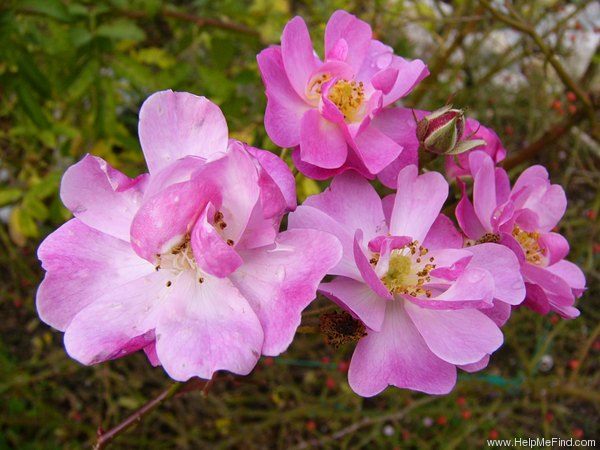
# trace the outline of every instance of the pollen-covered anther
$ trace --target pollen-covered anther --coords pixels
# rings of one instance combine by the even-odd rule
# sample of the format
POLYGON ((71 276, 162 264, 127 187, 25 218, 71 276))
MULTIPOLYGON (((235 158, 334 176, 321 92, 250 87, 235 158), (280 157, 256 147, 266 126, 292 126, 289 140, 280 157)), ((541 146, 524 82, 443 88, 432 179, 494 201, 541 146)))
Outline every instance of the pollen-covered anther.
POLYGON ((422 296, 431 297, 432 293, 430 289, 426 289, 425 285, 431 281, 430 272, 436 268, 435 257, 430 257, 426 263, 422 261, 423 257, 428 254, 428 249, 419 245, 418 241, 414 241, 401 248, 393 250, 390 255, 388 272, 381 279, 384 284, 392 294, 402 294, 409 295, 413 297, 422 296))
POLYGON ((342 113, 345 119, 351 122, 353 122, 358 111, 363 103, 365 96, 363 82, 349 81, 340 78, 330 89, 328 97, 338 108, 342 113))
POLYGON ((224 220, 223 221, 224 217, 222 213, 223 212, 217 211, 214 216, 214 226, 220 229, 220 230, 224 230, 227 226, 227 224, 224 220))
POLYGON ((320 95, 322 92, 322 84, 329 80, 332 77, 328 74, 324 73, 314 78, 311 82, 308 89, 308 97, 312 97, 316 95, 320 95))
POLYGON ((512 232, 512 236, 518 241, 525 253, 525 256, 528 262, 536 265, 540 265, 544 262, 545 254, 545 249, 541 248, 538 241, 541 236, 540 232, 528 232, 523 230, 518 226, 516 224, 512 232))

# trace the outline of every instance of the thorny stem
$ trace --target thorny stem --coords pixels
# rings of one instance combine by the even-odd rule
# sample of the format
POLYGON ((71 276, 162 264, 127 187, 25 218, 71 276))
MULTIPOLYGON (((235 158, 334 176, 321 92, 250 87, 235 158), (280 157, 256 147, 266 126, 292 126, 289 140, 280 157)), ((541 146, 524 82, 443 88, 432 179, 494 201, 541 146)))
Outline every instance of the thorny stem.
MULTIPOLYGON (((107 431, 98 430, 98 438, 92 450, 100 450, 105 449, 107 445, 119 435, 128 429, 141 421, 144 416, 145 416, 161 404, 171 398, 176 394, 181 391, 185 392, 188 385, 196 383, 198 380, 192 379, 184 383, 174 383, 157 396, 124 420, 114 427, 107 431)), ((202 391, 204 395, 211 384, 211 380, 203 382, 203 387, 202 391)))
POLYGON ((589 96, 569 74, 560 62, 552 50, 535 30, 534 28, 521 19, 514 9, 510 9, 511 16, 502 13, 493 7, 489 0, 479 0, 482 5, 498 20, 527 35, 532 39, 544 54, 555 70, 561 80, 576 96, 584 105, 588 115, 594 136, 597 136, 597 123, 594 108, 591 100, 589 96))

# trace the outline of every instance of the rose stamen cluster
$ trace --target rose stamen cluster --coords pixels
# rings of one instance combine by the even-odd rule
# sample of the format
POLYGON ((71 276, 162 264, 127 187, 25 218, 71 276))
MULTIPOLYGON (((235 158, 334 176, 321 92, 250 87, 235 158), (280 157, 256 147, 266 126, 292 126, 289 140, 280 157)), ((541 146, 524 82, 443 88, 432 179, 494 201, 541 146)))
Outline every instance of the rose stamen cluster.
POLYGON ((363 103, 365 96, 363 82, 350 81, 344 80, 339 80, 329 89, 328 97, 338 108, 342 112, 344 119, 349 122, 353 122, 356 120, 356 116, 363 103))
POLYGON ((545 256, 545 250, 540 247, 539 240, 542 235, 537 231, 530 232, 522 230, 518 225, 515 225, 513 230, 512 235, 520 245, 525 253, 525 259, 532 264, 541 265, 543 264, 545 256))
POLYGON ((430 299, 432 295, 432 290, 424 288, 425 283, 431 282, 430 272, 436 268, 435 257, 426 257, 429 251, 427 248, 419 245, 418 241, 412 241, 403 248, 393 250, 390 255, 388 272, 381 279, 383 283, 392 294, 405 294, 415 297, 423 295, 430 299))

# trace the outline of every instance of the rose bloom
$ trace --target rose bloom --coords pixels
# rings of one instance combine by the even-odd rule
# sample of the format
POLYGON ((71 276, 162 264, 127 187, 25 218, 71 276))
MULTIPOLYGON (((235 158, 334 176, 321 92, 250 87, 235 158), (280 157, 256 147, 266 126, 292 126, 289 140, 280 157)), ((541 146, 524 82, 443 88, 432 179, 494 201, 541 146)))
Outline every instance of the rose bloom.
POLYGON ((85 364, 95 364, 143 349, 153 365, 161 365, 173 379, 183 381, 195 376, 208 379, 219 369, 245 375, 253 369, 261 354, 274 356, 287 349, 300 322, 300 313, 315 296, 318 285, 325 273, 339 260, 342 251, 336 239, 325 232, 309 230, 278 231, 283 213, 296 207, 294 179, 286 164, 273 154, 227 139, 227 123, 218 107, 203 97, 166 91, 152 95, 140 109, 139 135, 149 172, 131 180, 99 158, 88 155, 67 170, 61 184, 61 199, 75 216, 43 241, 37 253, 47 273, 37 292, 37 308, 42 321, 65 333, 64 344, 70 356, 85 364))
POLYGON ((377 120, 384 107, 407 95, 429 72, 421 60, 408 61, 393 54, 393 49, 372 38, 372 30, 368 24, 343 11, 335 11, 328 22, 325 31, 325 57, 322 61, 314 52, 306 25, 302 18, 296 17, 287 24, 282 34, 281 45, 265 49, 257 57, 268 100, 265 115, 265 128, 270 138, 280 147, 294 147, 293 158, 298 169, 311 178, 324 179, 352 168, 366 177, 372 178, 401 154, 403 147, 384 133, 386 122, 384 118, 377 120))
POLYGON ((578 266, 564 259, 569 251, 569 244, 563 236, 553 231, 566 210, 567 201, 563 187, 550 183, 547 170, 538 164, 527 169, 519 176, 511 190, 508 174, 501 168, 496 167, 491 157, 483 152, 476 151, 469 154, 469 163, 473 178, 473 202, 466 193, 465 185, 462 183, 463 195, 456 209, 456 216, 462 229, 471 243, 486 242, 499 242, 512 250, 519 259, 521 272, 526 283, 527 291, 525 305, 542 314, 555 311, 565 318, 576 318, 580 313, 574 306, 575 299, 579 298, 585 289, 585 276, 578 266))
POLYGON ((345 173, 334 178, 329 189, 320 194, 310 197, 289 216, 289 229, 313 228, 332 231, 340 240, 343 248, 342 260, 328 272, 338 277, 320 285, 320 291, 362 322, 366 328, 366 335, 359 340, 350 363, 349 382, 352 389, 360 395, 369 397, 377 394, 390 385, 436 394, 449 393, 456 381, 456 367, 472 372, 486 366, 490 355, 502 344, 503 338, 496 322, 482 311, 494 308, 494 301, 500 298, 512 304, 521 303, 525 291, 517 259, 510 250, 496 244, 488 244, 477 253, 462 248, 462 238, 448 218, 439 214, 448 194, 448 185, 441 174, 432 171, 418 176, 417 166, 412 165, 403 169, 398 176, 397 193, 382 200, 372 186, 357 174, 345 173))

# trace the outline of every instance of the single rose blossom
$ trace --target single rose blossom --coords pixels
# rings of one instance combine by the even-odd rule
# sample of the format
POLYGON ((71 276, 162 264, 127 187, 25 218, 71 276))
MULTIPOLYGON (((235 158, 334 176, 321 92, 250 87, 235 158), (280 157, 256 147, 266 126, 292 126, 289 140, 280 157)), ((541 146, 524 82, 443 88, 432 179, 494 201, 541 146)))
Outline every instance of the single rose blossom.
POLYGON ((585 289, 585 276, 578 266, 564 259, 569 252, 569 244, 563 236, 553 231, 566 210, 566 196, 561 186, 550 183, 547 170, 539 165, 530 167, 521 174, 511 189, 508 175, 502 168, 496 167, 493 159, 486 153, 477 151, 469 154, 469 164, 473 179, 473 203, 469 198, 462 183, 463 195, 456 209, 456 216, 463 231, 471 243, 486 242, 498 242, 510 248, 519 259, 522 274, 526 283, 527 295, 524 305, 543 315, 553 310, 565 318, 576 318, 580 313, 574 306, 575 299, 579 298, 585 289))
POLYGON ((99 158, 88 155, 67 170, 61 184, 61 199, 75 216, 43 241, 37 253, 47 273, 37 292, 36 305, 42 321, 65 333, 65 347, 70 356, 85 364, 95 364, 143 349, 153 365, 162 365, 172 379, 183 381, 192 377, 211 378, 218 369, 246 375, 253 369, 261 354, 274 356, 287 349, 300 322, 300 313, 314 297, 320 280, 342 255, 338 241, 329 234, 314 230, 278 231, 283 213, 295 208, 295 181, 287 165, 273 154, 227 139, 227 125, 219 108, 203 97, 164 90, 149 97, 140 110, 139 135, 149 172, 131 180, 99 158))
POLYGON ((496 323, 479 309, 492 308, 498 294, 513 303, 519 303, 525 295, 516 257, 499 245, 491 244, 480 254, 485 263, 480 266, 470 263, 474 257, 470 250, 462 248, 462 238, 448 218, 439 214, 448 194, 448 185, 441 174, 433 172, 418 176, 416 166, 412 165, 403 169, 398 176, 397 193, 381 200, 373 187, 357 174, 345 173, 334 178, 329 189, 320 194, 310 197, 288 217, 289 229, 310 228, 330 231, 340 239, 343 249, 342 259, 328 273, 338 276, 332 281, 321 284, 320 291, 361 321, 366 326, 366 336, 359 340, 350 364, 349 381, 351 388, 360 395, 369 397, 377 394, 390 385, 436 394, 449 393, 456 381, 456 366, 472 372, 486 366, 489 356, 503 343, 502 335, 496 323), (503 294, 496 284, 502 279, 501 272, 514 286, 520 279, 521 287, 503 294), (492 267, 495 261, 505 261, 507 253, 512 264, 490 271, 482 266, 492 267))
POLYGON ((265 115, 265 128, 270 138, 279 146, 294 148, 293 158, 300 171, 312 178, 323 179, 351 168, 371 178, 401 154, 403 148, 381 130, 384 124, 374 121, 384 107, 407 95, 429 72, 421 60, 408 61, 394 54, 392 48, 372 38, 372 31, 369 25, 344 11, 335 11, 328 22, 325 31, 325 57, 323 61, 314 52, 306 24, 301 17, 296 17, 287 24, 282 34, 281 45, 265 49, 257 57, 268 100, 265 115))
MULTIPOLYGON (((405 108, 386 108, 375 120, 382 132, 402 146, 403 150, 398 157, 376 175, 386 187, 394 188, 398 174, 405 166, 412 164, 418 164, 418 155, 420 144, 418 135, 417 124, 432 113, 428 111, 405 108)), ((482 145, 478 146, 475 150, 484 152, 490 155, 497 164, 506 157, 506 151, 497 135, 493 130, 482 125, 473 118, 466 118, 461 134, 462 138, 458 144, 469 141, 483 141, 482 145)), ((464 153, 446 156, 445 161, 446 179, 471 175, 468 156, 474 149, 464 153)))

